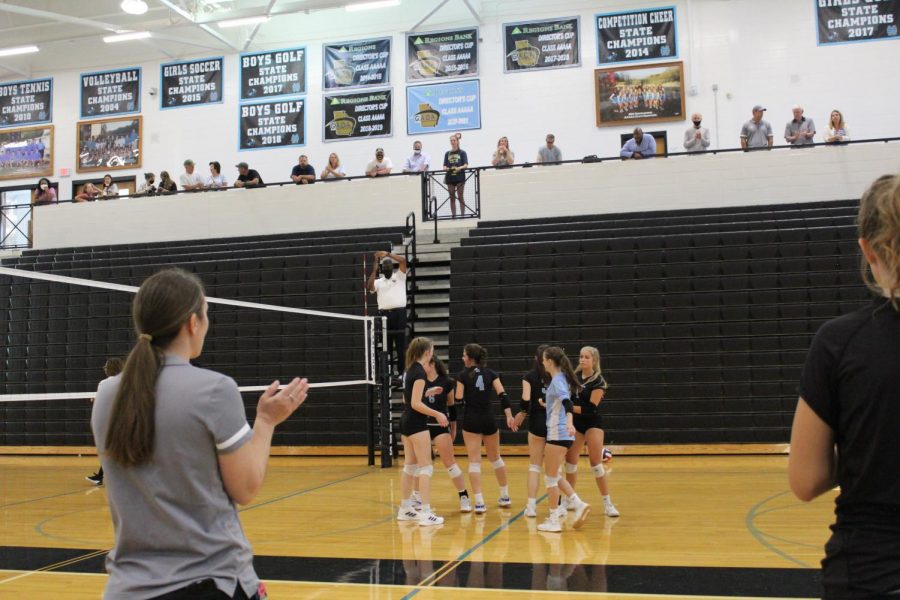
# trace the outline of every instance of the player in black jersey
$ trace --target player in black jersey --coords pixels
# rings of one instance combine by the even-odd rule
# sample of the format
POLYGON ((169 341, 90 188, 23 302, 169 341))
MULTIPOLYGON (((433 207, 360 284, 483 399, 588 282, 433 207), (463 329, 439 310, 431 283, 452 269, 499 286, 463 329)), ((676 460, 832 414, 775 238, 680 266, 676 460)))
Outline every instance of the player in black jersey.
POLYGON ((599 352, 595 347, 587 346, 580 349, 579 366, 576 372, 581 389, 574 407, 573 423, 576 430, 576 438, 566 457, 566 478, 574 489, 576 484, 578 462, 582 448, 587 443, 590 465, 603 500, 605 515, 611 517, 619 517, 619 512, 612 502, 605 470, 602 461, 602 454, 604 442, 604 434, 601 417, 599 413, 599 406, 609 386, 601 373, 599 352))
POLYGON ((487 456, 494 469, 500 489, 500 496, 498 503, 502 508, 511 506, 505 465, 500 454, 499 433, 492 410, 492 396, 497 395, 505 414, 508 427, 513 431, 517 431, 518 427, 512 414, 508 397, 497 374, 484 366, 488 352, 478 344, 469 344, 464 347, 463 358, 465 369, 457 375, 456 401, 465 403, 462 427, 469 463, 469 475, 475 497, 475 513, 486 513, 481 484, 481 447, 483 442, 487 456))
POLYGON ((401 476, 401 491, 402 499, 397 518, 401 521, 418 521, 420 526, 440 525, 444 519, 433 514, 430 505, 430 479, 433 473, 433 467, 431 463, 431 437, 427 423, 429 417, 433 417, 442 426, 448 425, 448 420, 445 414, 431 408, 425 403, 427 378, 425 368, 433 354, 433 342, 427 338, 415 338, 408 346, 406 357, 407 370, 404 375, 404 411, 400 422, 401 438, 404 448, 404 466, 401 476), (415 510, 412 503, 413 477, 417 477, 421 499, 421 514, 415 510))
POLYGON ((543 462, 547 431, 546 420, 545 394, 550 378, 543 366, 543 354, 548 345, 542 345, 537 348, 532 369, 522 377, 522 399, 520 403, 520 411, 516 416, 516 423, 520 427, 527 415, 528 421, 528 432, 529 464, 527 482, 527 489, 528 499, 524 513, 526 517, 536 517, 536 499, 540 481, 540 475, 543 462))

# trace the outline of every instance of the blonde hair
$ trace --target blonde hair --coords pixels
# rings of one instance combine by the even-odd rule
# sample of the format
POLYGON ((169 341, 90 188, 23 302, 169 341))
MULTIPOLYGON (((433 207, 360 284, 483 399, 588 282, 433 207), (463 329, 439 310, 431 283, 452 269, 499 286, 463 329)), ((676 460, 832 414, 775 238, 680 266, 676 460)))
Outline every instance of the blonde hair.
POLYGON ((886 175, 877 179, 862 196, 857 220, 859 237, 867 240, 883 265, 885 281, 876 282, 864 254, 861 260, 861 274, 867 287, 879 294, 886 294, 890 299, 895 309, 900 310, 898 299, 900 292, 900 175, 886 175))
MULTIPOLYGON (((597 348, 590 346, 581 347, 580 354, 587 352, 592 356, 593 370, 591 377, 583 382, 585 385, 594 381, 601 377, 601 364, 599 352, 597 348)), ((580 365, 575 372, 580 377, 582 373, 580 365)))
POLYGON ((833 123, 831 117, 832 114, 836 113, 839 115, 840 121, 837 128, 845 128, 846 126, 844 122, 844 118, 841 111, 837 109, 833 109, 829 117, 829 126, 833 127, 833 123))
POLYGON ((406 368, 408 369, 433 347, 433 343, 431 339, 424 337, 417 337, 412 340, 407 348, 406 357, 406 368))

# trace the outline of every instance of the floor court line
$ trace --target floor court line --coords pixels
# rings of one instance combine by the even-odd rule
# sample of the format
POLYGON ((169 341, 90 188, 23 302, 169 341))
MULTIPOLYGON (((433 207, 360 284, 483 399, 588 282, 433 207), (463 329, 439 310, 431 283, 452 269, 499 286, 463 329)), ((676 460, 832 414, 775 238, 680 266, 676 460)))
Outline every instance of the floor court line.
POLYGON ((789 491, 783 491, 762 500, 752 507, 748 512, 745 518, 745 523, 748 530, 753 537, 763 546, 775 554, 786 560, 804 568, 813 568, 802 561, 781 550, 771 543, 766 538, 766 534, 758 529, 754 522, 759 513, 759 509, 769 502, 790 493, 789 491))
MULTIPOLYGON (((0 509, 4 509, 10 507, 28 504, 45 500, 83 493, 85 493, 85 489, 80 489, 78 490, 52 495, 31 499, 9 503, 8 504, 0 505, 0 509)), ((88 488, 92 490, 97 488, 88 488)))

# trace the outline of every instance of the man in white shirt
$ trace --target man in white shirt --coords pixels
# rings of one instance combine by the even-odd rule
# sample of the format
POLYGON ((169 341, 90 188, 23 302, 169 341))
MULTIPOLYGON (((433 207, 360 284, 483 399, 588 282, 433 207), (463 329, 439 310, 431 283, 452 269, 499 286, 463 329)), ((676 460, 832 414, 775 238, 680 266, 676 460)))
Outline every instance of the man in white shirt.
POLYGON ((693 113, 692 118, 693 126, 687 130, 684 135, 684 147, 688 153, 704 152, 710 145, 710 136, 708 128, 701 126, 702 122, 702 115, 699 113, 693 113))
POLYGON ((388 355, 396 351, 397 359, 393 364, 396 370, 395 376, 402 376, 405 370, 407 311, 406 283, 408 264, 404 257, 379 250, 375 255, 372 271, 367 283, 367 290, 371 293, 376 294, 379 311, 379 315, 387 318, 388 355), (394 270, 394 262, 399 263, 399 270, 394 270), (379 266, 383 276, 378 277, 379 266))
POLYGON ((195 172, 195 164, 193 160, 189 159, 186 159, 183 164, 186 171, 180 176, 180 183, 183 190, 194 191, 205 189, 206 185, 205 179, 195 172))
POLYGON ((373 177, 389 175, 392 169, 392 162, 390 158, 386 157, 383 148, 377 148, 375 154, 375 160, 368 163, 366 170, 366 175, 369 177, 373 177))
POLYGON ((422 143, 418 140, 414 142, 413 149, 413 155, 407 158, 403 170, 404 173, 418 173, 427 171, 430 165, 430 155, 427 153, 422 151, 422 143))

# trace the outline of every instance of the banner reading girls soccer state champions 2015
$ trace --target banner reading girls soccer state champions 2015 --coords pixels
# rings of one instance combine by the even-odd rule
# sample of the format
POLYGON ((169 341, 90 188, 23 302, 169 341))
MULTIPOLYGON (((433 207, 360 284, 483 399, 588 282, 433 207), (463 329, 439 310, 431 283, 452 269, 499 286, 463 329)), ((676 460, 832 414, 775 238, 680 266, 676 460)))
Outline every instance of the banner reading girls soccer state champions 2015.
POLYGON ((32 124, 48 123, 52 121, 52 78, 5 83, 0 83, 0 127, 8 127, 32 124))
POLYGON ((673 59, 677 57, 677 32, 675 6, 652 9, 601 14, 595 15, 595 27, 597 35, 598 64, 618 63, 665 59, 673 59))
POLYGON ((90 118, 101 116, 140 112, 141 67, 110 71, 81 74, 81 118, 90 118))
POLYGON ((240 54, 240 101, 268 98, 279 96, 305 94, 307 89, 306 80, 306 47, 295 48, 255 53, 240 54))
POLYGON ((160 101, 162 109, 185 107, 223 102, 223 71, 224 59, 221 57, 163 64, 161 67, 160 101))
POLYGON ((408 135, 474 129, 480 129, 480 88, 478 79, 407 87, 407 131, 408 135))
POLYGON ((816 13, 818 24, 818 41, 820 45, 891 39, 900 39, 900 0, 813 0, 816 4, 816 13))
POLYGON ((406 63, 407 81, 433 80, 454 77, 475 77, 478 73, 478 49, 479 41, 477 27, 454 30, 414 34, 406 34, 406 63))
POLYGON ((519 71, 566 67, 574 67, 580 65, 579 21, 577 17, 559 19, 503 24, 504 36, 505 72, 515 72, 519 71))
POLYGON ((327 44, 323 46, 323 89, 335 89, 369 86, 384 86, 390 82, 390 60, 391 38, 382 38, 341 43, 327 44))
POLYGON ((238 107, 239 113, 239 150, 250 150, 305 145, 305 99, 286 99, 253 103, 242 104, 238 107))
POLYGON ((324 141, 331 141, 370 137, 390 136, 392 132, 392 90, 385 90, 337 95, 324 95, 324 141))

